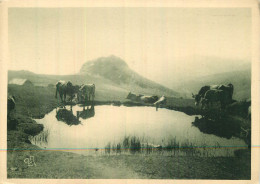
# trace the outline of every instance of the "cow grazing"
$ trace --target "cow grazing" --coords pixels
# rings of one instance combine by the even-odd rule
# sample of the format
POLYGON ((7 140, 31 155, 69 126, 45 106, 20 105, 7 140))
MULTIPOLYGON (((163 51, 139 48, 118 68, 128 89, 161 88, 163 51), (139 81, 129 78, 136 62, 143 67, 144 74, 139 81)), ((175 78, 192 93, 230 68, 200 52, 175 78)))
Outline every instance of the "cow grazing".
POLYGON ((165 105, 167 101, 166 97, 163 95, 159 100, 154 103, 155 107, 156 105, 156 110, 158 110, 158 109, 161 105, 165 105))
POLYGON ((202 108, 203 108, 207 106, 208 107, 210 103, 212 107, 213 103, 220 102, 221 106, 221 109, 225 108, 229 99, 229 94, 226 92, 222 90, 212 89, 211 89, 207 91, 202 99, 201 98, 202 108))
POLYGON ((78 91, 78 96, 77 94, 78 100, 79 101, 84 101, 86 103, 88 101, 92 101, 92 103, 94 102, 95 94, 95 84, 84 84, 82 85, 81 85, 78 91))
POLYGON ((201 101, 201 100, 205 95, 208 90, 221 90, 228 94, 228 100, 227 98, 228 103, 231 103, 232 102, 232 98, 234 89, 233 85, 230 83, 227 85, 207 85, 202 87, 196 95, 192 94, 192 96, 195 100, 195 106, 198 106, 201 101))

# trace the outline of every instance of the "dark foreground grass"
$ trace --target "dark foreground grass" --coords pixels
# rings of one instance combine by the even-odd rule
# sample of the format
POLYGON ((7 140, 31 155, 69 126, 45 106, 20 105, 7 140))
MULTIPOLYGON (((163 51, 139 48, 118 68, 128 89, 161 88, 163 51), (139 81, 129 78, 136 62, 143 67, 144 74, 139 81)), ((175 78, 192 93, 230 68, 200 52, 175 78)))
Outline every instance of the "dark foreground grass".
MULTIPOLYGON (((243 152, 240 156, 232 157, 222 157, 210 158, 206 157, 176 156, 152 155, 146 155, 136 154, 126 155, 92 156, 84 156, 77 154, 59 151, 8 151, 8 178, 73 178, 92 179, 96 178, 103 179, 109 178, 114 179, 136 179, 140 178, 153 179, 250 179, 250 165, 247 159, 250 157, 250 153, 243 152), (34 156, 35 166, 28 166, 24 161, 26 158, 30 158, 30 156, 34 156)), ((25 144, 24 147, 31 148, 34 146, 25 144)))

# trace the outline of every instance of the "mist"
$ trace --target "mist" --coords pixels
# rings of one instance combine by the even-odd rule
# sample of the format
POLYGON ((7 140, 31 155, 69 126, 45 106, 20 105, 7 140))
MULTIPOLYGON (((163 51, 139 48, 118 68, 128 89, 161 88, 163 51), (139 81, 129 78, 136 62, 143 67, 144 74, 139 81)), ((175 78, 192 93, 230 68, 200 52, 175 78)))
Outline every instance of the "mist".
POLYGON ((115 55, 123 59, 131 68, 145 77, 168 86, 173 86, 180 81, 206 75, 243 69, 251 63, 251 14, 250 9, 244 8, 57 8, 10 8, 8 21, 9 31, 9 52, 10 60, 8 64, 10 70, 28 70, 37 73, 62 75, 78 73, 82 65, 87 61, 106 56, 115 55))

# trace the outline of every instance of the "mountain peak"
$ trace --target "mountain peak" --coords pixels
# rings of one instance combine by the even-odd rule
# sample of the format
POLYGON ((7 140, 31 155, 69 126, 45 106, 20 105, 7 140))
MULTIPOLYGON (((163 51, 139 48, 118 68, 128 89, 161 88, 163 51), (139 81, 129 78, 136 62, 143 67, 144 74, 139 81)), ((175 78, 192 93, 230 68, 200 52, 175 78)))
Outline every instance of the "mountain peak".
POLYGON ((89 61, 85 63, 82 67, 80 71, 80 73, 84 73, 88 72, 92 73, 95 72, 95 74, 97 70, 102 70, 103 68, 107 70, 109 69, 120 68, 128 67, 128 66, 125 61, 118 57, 113 55, 111 55, 107 57, 101 57, 94 60, 89 61))
POLYGON ((177 95, 177 93, 163 86, 151 81, 150 80, 143 77, 128 67, 127 63, 122 59, 116 56, 112 55, 111 56, 105 57, 101 57, 91 61, 86 62, 82 67, 79 72, 84 75, 85 74, 100 76, 101 77, 109 80, 116 84, 126 86, 134 86, 138 88, 142 88, 146 90, 156 88, 154 89, 159 89, 167 94, 173 94, 177 95))
POLYGON ((118 83, 122 82, 122 78, 121 77, 125 76, 130 70, 128 66, 124 60, 116 56, 112 55, 111 56, 105 57, 101 57, 94 60, 89 61, 84 64, 80 70, 80 73, 83 74, 87 74, 98 75, 114 81, 114 82, 118 83))

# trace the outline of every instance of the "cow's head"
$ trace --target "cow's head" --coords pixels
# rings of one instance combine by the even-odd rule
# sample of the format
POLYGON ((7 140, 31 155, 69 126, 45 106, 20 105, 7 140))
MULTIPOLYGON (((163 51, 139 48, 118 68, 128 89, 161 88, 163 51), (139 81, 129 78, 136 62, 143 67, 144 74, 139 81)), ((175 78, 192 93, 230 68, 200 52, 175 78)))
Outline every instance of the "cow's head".
POLYGON ((70 81, 67 82, 67 87, 68 87, 72 88, 73 86, 72 82, 70 81))

